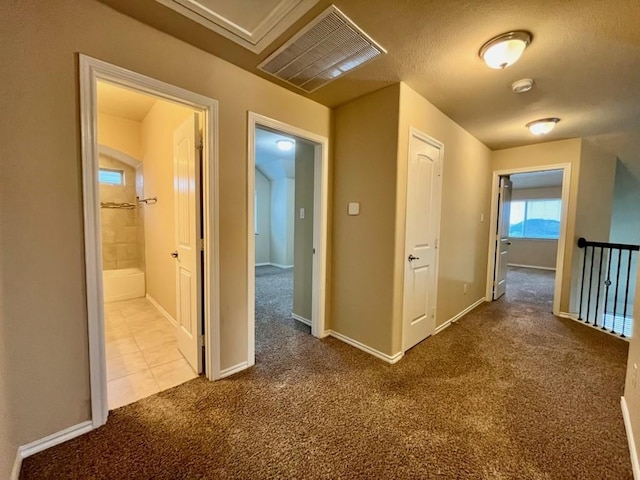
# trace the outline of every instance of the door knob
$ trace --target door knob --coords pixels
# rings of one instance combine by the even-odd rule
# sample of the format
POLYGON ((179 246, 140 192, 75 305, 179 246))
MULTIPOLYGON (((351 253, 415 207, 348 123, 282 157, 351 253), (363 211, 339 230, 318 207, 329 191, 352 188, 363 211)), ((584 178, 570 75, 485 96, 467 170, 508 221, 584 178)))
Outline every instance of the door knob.
POLYGON ((409 262, 412 262, 414 260, 418 260, 421 258, 419 257, 413 256, 411 253, 408 257, 409 262))
POLYGON ((178 258, 179 255, 177 251, 174 251, 170 253, 171 257, 176 258, 178 258))

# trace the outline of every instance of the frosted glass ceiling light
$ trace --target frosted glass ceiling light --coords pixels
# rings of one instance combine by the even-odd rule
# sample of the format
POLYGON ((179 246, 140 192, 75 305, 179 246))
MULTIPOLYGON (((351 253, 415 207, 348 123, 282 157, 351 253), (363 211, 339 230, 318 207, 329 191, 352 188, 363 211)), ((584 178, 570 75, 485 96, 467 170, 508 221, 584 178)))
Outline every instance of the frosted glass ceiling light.
POLYGON ((515 63, 521 56, 525 49, 531 42, 531 34, 524 31, 516 31, 502 34, 486 42, 479 51, 479 55, 491 69, 503 69, 515 63))
POLYGON ((542 135, 550 133, 554 128, 556 124, 561 120, 555 117, 553 118, 548 118, 536 120, 531 122, 526 125, 529 129, 532 134, 537 135, 542 135))
POLYGON ((290 151, 294 146, 294 142, 293 140, 285 139, 280 139, 275 142, 278 149, 282 151, 290 151))

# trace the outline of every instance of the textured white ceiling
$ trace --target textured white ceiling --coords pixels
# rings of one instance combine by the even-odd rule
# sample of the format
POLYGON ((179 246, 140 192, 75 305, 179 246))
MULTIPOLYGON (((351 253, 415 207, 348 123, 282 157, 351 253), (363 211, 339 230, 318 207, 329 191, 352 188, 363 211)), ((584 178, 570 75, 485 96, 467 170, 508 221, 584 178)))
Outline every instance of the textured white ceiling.
MULTIPOLYGON (((333 3, 375 40, 388 49, 388 53, 307 96, 330 107, 335 107, 362 95, 399 81, 405 82, 480 140, 493 149, 567 138, 606 134, 637 129, 640 123, 640 0, 529 0, 525 2, 509 0, 321 0, 305 15, 259 55, 253 54, 152 0, 100 0, 127 14, 272 81, 279 83, 255 68, 260 62, 313 18, 333 3), (533 41, 518 63, 502 71, 488 69, 477 55, 479 47, 491 37, 515 29, 524 29, 533 33, 533 41), (544 137, 533 137, 524 126, 529 120, 556 115, 562 119, 554 132, 544 137), (514 81, 525 77, 534 78, 537 84, 530 93, 514 95, 509 88, 514 81)), ((249 12, 254 2, 250 0, 236 0, 234 8, 243 4, 249 12)), ((281 86, 300 92, 280 81, 281 86)))

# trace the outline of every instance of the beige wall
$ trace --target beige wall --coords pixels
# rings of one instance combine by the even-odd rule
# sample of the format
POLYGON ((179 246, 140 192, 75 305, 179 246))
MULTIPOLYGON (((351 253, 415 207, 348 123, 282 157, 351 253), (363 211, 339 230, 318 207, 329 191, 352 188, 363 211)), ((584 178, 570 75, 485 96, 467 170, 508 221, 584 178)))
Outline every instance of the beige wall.
POLYGON ((142 159, 141 130, 141 123, 139 122, 99 112, 97 129, 98 133, 98 142, 103 145, 116 149, 138 160, 142 159))
MULTIPOLYGON (((640 368, 640 337, 636 328, 630 340, 624 396, 629 413, 631 428, 636 448, 636 454, 640 459, 640 378, 638 378, 638 368, 640 368)), ((635 297, 640 299, 640 269, 637 270, 635 297)), ((636 302, 634 306, 633 315, 633 319, 640 319, 640 302, 636 302)))
MULTIPOLYGON (((555 269, 557 258, 557 251, 558 241, 554 239, 544 239, 510 238, 512 243, 509 249, 509 257, 508 261, 510 265, 519 265, 549 268, 555 269)), ((512 192, 512 200, 551 199, 560 199, 562 195, 562 187, 544 187, 542 188, 532 188, 514 189, 512 192)))
POLYGON ((296 141, 295 164, 295 191, 294 214, 294 247, 293 312, 298 315, 308 320, 312 318, 313 256, 314 199, 314 166, 315 146, 299 139, 296 141), (304 219, 300 219, 300 211, 303 207, 305 211, 304 219))
MULTIPOLYGON (((606 152, 587 141, 582 140, 580 160, 580 168, 577 205, 575 217, 575 235, 573 239, 574 246, 577 242, 578 238, 583 237, 589 241, 608 242, 609 238, 613 206, 615 175, 616 157, 606 152)), ((579 308, 579 296, 580 292, 583 255, 583 250, 576 247, 573 252, 572 281, 570 312, 577 312, 579 308)))
POLYGON ((143 120, 141 129, 143 168, 143 194, 145 198, 157 197, 158 201, 154 204, 140 205, 144 212, 145 257, 146 271, 146 292, 175 319, 176 317, 176 262, 169 254, 176 249, 175 237, 174 194, 173 133, 188 117, 194 114, 192 110, 164 101, 156 101, 143 120))
MULTIPOLYGON (((105 270, 141 267, 141 257, 140 244, 137 237, 139 228, 138 208, 126 209, 106 208, 102 207, 100 211, 101 223, 102 253, 103 269, 105 270)), ((100 168, 116 169, 124 171, 124 185, 99 184, 100 202, 125 203, 137 205, 135 184, 136 172, 134 168, 119 161, 100 155, 99 160, 100 168)))
POLYGON ((271 201, 270 212, 270 251, 271 263, 277 266, 284 267, 289 267, 293 266, 294 256, 294 214, 295 180, 292 178, 279 178, 270 182, 271 201))
POLYGON ((443 170, 442 209, 440 232, 436 324, 441 325, 485 296, 488 247, 488 221, 490 210, 490 187, 491 173, 489 149, 405 84, 401 84, 398 158, 397 201, 395 259, 396 259, 394 293, 394 352, 401 350, 402 300, 403 278, 405 255, 405 220, 409 127, 414 127, 444 144, 443 170), (468 284, 468 294, 463 293, 463 284, 468 284), (481 213, 486 219, 481 223, 481 213))
POLYGON ((396 190, 399 86, 395 85, 364 96, 336 109, 334 145, 332 246, 332 278, 331 329, 387 354, 394 353, 391 338, 393 308, 394 241, 396 190), (359 216, 347 216, 348 202, 360 202, 359 216))
POLYGON ((575 227, 576 209, 580 171, 581 139, 570 139, 565 140, 538 144, 495 151, 491 152, 491 163, 493 171, 523 168, 561 164, 567 163, 571 165, 571 174, 567 226, 567 241, 565 245, 562 286, 562 295, 560 301, 560 312, 570 313, 570 303, 573 253, 577 248, 576 244, 577 240, 575 227))
POLYGON ((2 263, 4 276, 12 281, 4 284, 5 343, 11 363, 2 372, 16 410, 11 413, 17 426, 13 442, 22 445, 90 419, 90 398, 85 281, 79 112, 78 51, 100 59, 219 100, 220 268, 221 368, 228 368, 247 360, 247 111, 253 111, 326 137, 330 136, 331 110, 284 89, 121 14, 94 0, 34 0, 27 2, 0 2, 0 37, 3 60, 0 64, 3 91, 3 115, 12 121, 0 130, 3 176, 0 203, 3 225, 2 263))
POLYGON ((270 247, 271 241, 270 227, 271 219, 270 209, 271 201, 271 192, 269 180, 257 169, 255 171, 255 185, 257 200, 257 208, 255 213, 257 224, 257 234, 255 237, 255 264, 266 264, 271 263, 270 247))

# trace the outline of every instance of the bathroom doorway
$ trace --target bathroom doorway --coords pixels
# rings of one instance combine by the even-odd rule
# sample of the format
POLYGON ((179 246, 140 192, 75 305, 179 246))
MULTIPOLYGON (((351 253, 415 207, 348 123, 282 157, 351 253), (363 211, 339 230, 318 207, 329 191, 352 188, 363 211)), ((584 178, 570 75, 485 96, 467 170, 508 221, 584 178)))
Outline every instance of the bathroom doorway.
POLYGON ((201 206, 200 185, 200 115, 196 110, 100 80, 97 84, 99 171, 100 213, 107 372, 108 405, 111 410, 192 379, 202 372, 202 347, 196 323, 202 321, 200 255, 199 240, 202 236, 199 222, 201 206))
POLYGON ((213 100, 81 55, 81 103, 83 142, 83 175, 91 379, 93 426, 106 423, 108 411, 204 374, 210 379, 219 378, 219 338, 217 242, 218 220, 214 121, 217 117, 217 103, 213 100))

